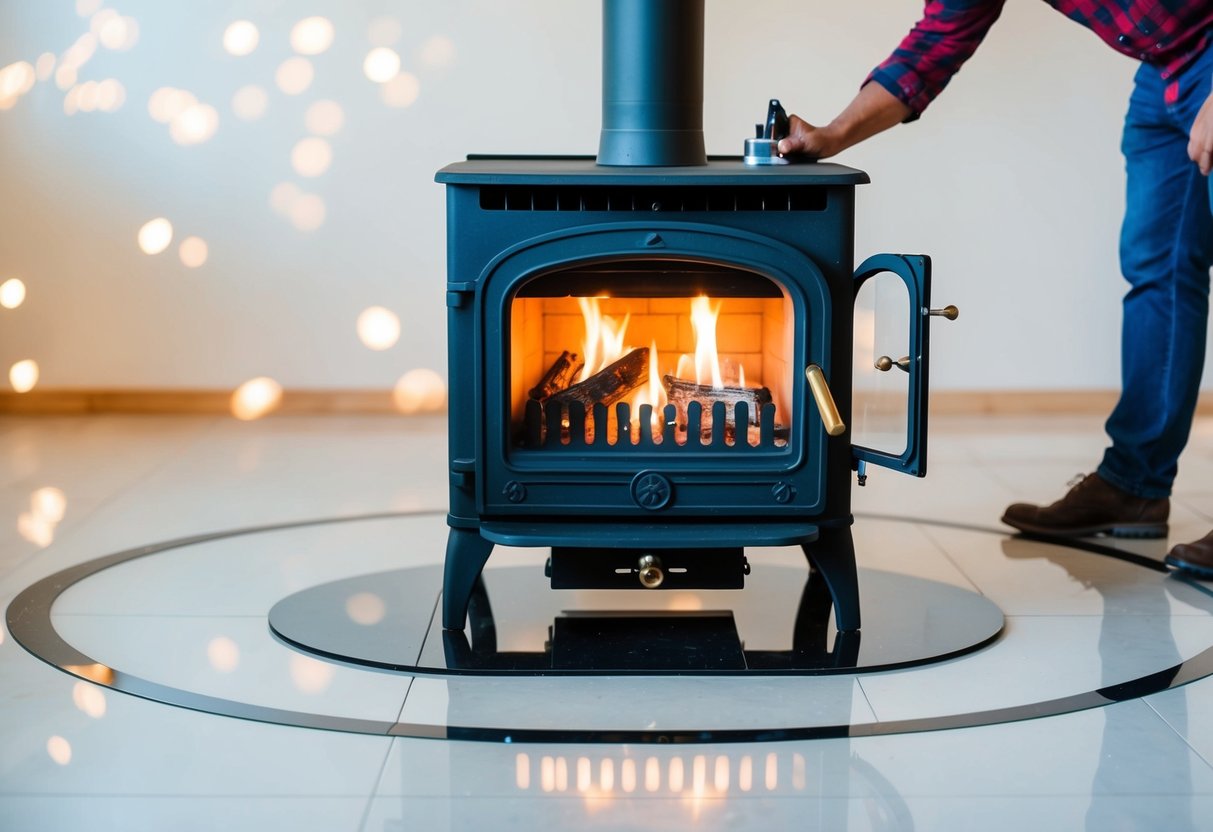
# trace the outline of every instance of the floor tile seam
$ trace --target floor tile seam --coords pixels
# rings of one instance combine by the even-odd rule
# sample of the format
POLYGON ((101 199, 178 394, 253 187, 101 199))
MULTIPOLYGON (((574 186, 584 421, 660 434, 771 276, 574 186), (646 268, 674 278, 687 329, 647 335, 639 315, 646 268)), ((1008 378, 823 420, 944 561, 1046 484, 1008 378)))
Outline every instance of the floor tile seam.
MULTIPOLYGON (((153 478, 170 464, 180 458, 201 441, 204 435, 213 431, 220 421, 219 417, 205 421, 193 431, 195 435, 178 445, 150 467, 122 483, 93 505, 91 509, 74 519, 72 523, 64 528, 65 534, 59 537, 61 545, 64 538, 70 539, 80 534, 80 530, 85 521, 95 519, 97 515, 112 505, 114 501, 125 495, 135 488, 137 484, 153 478)), ((0 573, 0 581, 24 567, 40 554, 55 545, 53 540, 51 545, 29 554, 10 569, 0 573)), ((61 524, 56 524, 56 532, 61 524)))
MULTIPOLYGON (((383 758, 373 780, 371 790, 365 796, 362 813, 356 828, 360 832, 365 832, 377 796, 394 749, 398 746, 397 737, 390 737, 390 741, 384 752, 383 758)), ((400 721, 400 714, 404 707, 403 700, 395 720, 398 725, 400 721)), ((410 680, 410 690, 412 680, 410 680)))
POLYGON ((1150 710, 1172 733, 1176 735, 1185 746, 1199 759, 1203 762, 1208 769, 1213 770, 1213 764, 1208 757, 1193 745, 1188 736, 1178 730, 1155 706, 1153 700, 1161 694, 1154 694, 1141 700, 1150 710))
POLYGON ((873 723, 881 723, 880 718, 866 690, 863 685, 863 680, 856 675, 855 683, 858 687, 871 714, 873 723))
POLYGON ((988 597, 974 579, 931 532, 931 528, 926 522, 914 524, 915 528, 920 532, 943 558, 950 563, 968 583, 971 589, 984 597, 988 597))

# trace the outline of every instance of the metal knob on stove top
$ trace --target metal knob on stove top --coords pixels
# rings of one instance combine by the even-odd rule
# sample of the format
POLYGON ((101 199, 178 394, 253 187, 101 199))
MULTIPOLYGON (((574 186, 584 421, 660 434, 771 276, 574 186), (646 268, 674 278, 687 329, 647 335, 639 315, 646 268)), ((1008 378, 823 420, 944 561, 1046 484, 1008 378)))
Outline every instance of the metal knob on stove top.
POLYGON ((779 155, 778 142, 789 134, 790 124, 787 114, 777 98, 769 101, 766 123, 755 124, 755 138, 746 138, 744 150, 744 163, 751 166, 772 165, 788 165, 789 160, 779 155))

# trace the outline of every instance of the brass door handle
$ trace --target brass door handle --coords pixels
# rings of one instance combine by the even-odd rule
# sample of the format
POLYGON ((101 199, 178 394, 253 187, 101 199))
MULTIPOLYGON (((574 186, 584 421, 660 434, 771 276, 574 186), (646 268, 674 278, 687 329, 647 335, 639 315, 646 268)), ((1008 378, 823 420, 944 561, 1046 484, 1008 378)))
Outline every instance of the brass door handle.
POLYGON ((926 313, 930 316, 936 316, 943 317, 950 321, 955 321, 959 315, 959 309, 954 305, 948 305, 940 309, 928 309, 926 313))
POLYGON ((904 356, 896 360, 891 359, 889 356, 885 355, 879 357, 874 363, 874 368, 885 373, 895 367, 909 374, 911 361, 910 356, 904 356))
POLYGON ((822 419, 823 424, 829 436, 839 436, 845 432, 846 426, 842 419, 821 368, 817 365, 811 364, 806 368, 805 373, 810 389, 822 419))

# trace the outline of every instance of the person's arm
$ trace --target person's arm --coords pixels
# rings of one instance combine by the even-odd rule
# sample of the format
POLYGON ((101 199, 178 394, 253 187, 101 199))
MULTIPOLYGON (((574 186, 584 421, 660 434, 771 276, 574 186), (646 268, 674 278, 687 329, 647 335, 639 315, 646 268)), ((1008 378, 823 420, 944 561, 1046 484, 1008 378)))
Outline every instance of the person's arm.
POLYGON ((795 115, 790 116, 790 128, 788 137, 780 141, 778 148, 781 154, 802 154, 817 158, 826 158, 837 154, 849 147, 903 122, 912 115, 911 109, 879 84, 867 83, 844 110, 833 121, 822 127, 816 127, 795 115))
POLYGON ((899 123, 916 119, 971 56, 1001 13, 1005 0, 927 0, 924 16, 890 57, 869 75, 859 93, 841 114, 827 125, 819 128, 796 116, 792 116, 789 136, 780 143, 779 149, 782 154, 803 154, 818 158, 826 158, 899 123))
POLYGON ((1190 158, 1198 165, 1202 175, 1209 175, 1213 167, 1213 94, 1203 104, 1197 116, 1190 133, 1190 140, 1188 151, 1190 158))

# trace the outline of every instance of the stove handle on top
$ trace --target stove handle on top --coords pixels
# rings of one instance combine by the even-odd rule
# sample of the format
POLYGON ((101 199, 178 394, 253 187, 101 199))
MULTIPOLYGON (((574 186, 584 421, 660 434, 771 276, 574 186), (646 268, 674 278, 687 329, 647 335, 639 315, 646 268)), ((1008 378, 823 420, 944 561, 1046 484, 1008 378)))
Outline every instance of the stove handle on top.
POLYGON ((878 254, 865 260, 855 273, 854 289, 857 297, 860 288, 866 281, 878 274, 889 272, 901 278, 909 295, 909 354, 899 358, 882 356, 875 361, 876 370, 888 371, 896 367, 908 375, 908 389, 906 443, 903 453, 897 454, 852 444, 853 463, 857 470, 869 463, 920 476, 926 473, 927 443, 929 340, 929 317, 938 315, 953 321, 959 313, 955 306, 934 310, 930 306, 931 260, 925 255, 878 254))

